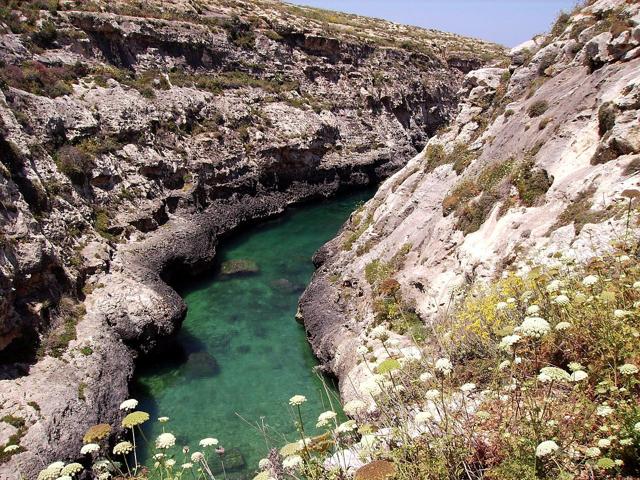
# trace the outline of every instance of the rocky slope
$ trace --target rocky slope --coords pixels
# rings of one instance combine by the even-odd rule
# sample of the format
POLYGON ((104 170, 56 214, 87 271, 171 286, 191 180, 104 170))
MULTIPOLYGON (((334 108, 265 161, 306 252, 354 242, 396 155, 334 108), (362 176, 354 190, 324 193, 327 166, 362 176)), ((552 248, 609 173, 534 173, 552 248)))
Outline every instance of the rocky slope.
POLYGON ((119 403, 125 398, 136 352, 152 350, 159 336, 172 334, 185 314, 185 305, 168 283, 177 275, 196 273, 212 263, 218 238, 238 225, 282 212, 288 204, 375 182, 400 168, 455 111, 458 90, 467 71, 501 58, 501 47, 458 36, 268 1, 159 1, 139 2, 4 2, 0 10, 0 202, 1 241, 0 270, 0 445, 19 444, 20 450, 0 453, 0 478, 11 478, 18 471, 30 478, 43 462, 76 457, 84 430, 95 423, 117 421, 119 403))
MULTIPOLYGON (((527 259, 535 258, 537 263, 553 264, 558 254, 583 261, 631 229, 625 212, 637 202, 640 159, 640 8, 637 2, 601 0, 591 2, 582 10, 560 17, 550 34, 513 49, 509 68, 485 68, 468 73, 463 84, 463 97, 455 120, 430 141, 424 150, 381 186, 376 196, 352 217, 339 236, 316 253, 317 274, 301 300, 299 314, 308 331, 315 353, 339 379, 343 398, 371 398, 359 390, 372 368, 356 354, 357 346, 375 344, 370 328, 381 323, 397 333, 401 348, 410 345, 409 336, 425 338, 475 283, 498 277, 507 269, 526 269, 527 259)), ((373 355, 381 362, 387 355, 383 349, 374 350, 373 355)), ((437 338, 430 343, 437 355, 437 338)))

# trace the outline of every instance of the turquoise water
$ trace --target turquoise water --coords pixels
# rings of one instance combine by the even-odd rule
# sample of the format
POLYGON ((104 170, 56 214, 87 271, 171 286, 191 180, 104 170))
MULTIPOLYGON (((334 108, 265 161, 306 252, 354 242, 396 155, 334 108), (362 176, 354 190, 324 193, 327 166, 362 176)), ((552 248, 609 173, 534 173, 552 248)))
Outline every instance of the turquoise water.
MULTIPOLYGON (((141 402, 140 408, 150 412, 153 419, 163 415, 171 418, 164 428, 178 436, 177 447, 189 445, 194 452, 201 437, 216 437, 225 449, 225 465, 229 478, 252 478, 259 460, 268 454, 268 446, 279 446, 298 439, 288 399, 295 394, 305 395, 309 401, 303 405, 305 425, 314 425, 318 414, 330 408, 323 384, 313 370, 317 363, 307 342, 303 327, 295 321, 297 302, 313 272, 312 255, 321 245, 333 237, 359 203, 369 198, 372 192, 364 191, 317 204, 292 208, 285 216, 269 221, 222 242, 218 254, 219 262, 242 259, 256 262, 260 272, 241 276, 224 277, 217 266, 205 279, 183 287, 182 294, 188 306, 188 314, 176 339, 138 369, 133 392, 141 402), (246 423, 268 425, 266 436, 246 423)), ((162 430, 158 422, 148 422, 147 437, 152 440, 162 430)), ((182 453, 176 459, 181 463, 182 453)))

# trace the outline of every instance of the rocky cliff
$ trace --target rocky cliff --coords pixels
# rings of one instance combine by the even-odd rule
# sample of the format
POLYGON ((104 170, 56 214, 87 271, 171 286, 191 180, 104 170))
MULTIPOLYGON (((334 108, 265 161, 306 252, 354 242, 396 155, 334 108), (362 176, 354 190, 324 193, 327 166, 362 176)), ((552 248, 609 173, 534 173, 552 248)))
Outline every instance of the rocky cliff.
MULTIPOLYGON (((356 347, 373 343, 372 326, 383 325, 396 333, 400 347, 414 345, 410 338, 425 339, 474 285, 500 277, 506 271, 526 270, 528 260, 552 265, 560 255, 582 261, 610 247, 610 242, 636 226, 629 223, 627 212, 636 207, 640 163, 640 6, 637 2, 600 0, 560 17, 550 33, 513 49, 509 68, 485 68, 470 72, 463 82, 461 102, 455 120, 429 141, 425 149, 382 185, 375 197, 353 215, 339 236, 316 253, 317 274, 301 300, 299 314, 308 331, 314 350, 329 371, 338 375, 344 399, 371 398, 360 390, 364 380, 372 375, 371 366, 359 359, 356 347)), ((376 350, 378 360, 384 360, 386 352, 376 350)), ((435 339, 432 355, 438 354, 435 339)))
POLYGON ((4 2, 0 9, 0 226, 0 349, 2 379, 0 383, 0 445, 15 444, 21 448, 0 454, 0 478, 12 478, 18 471, 30 478, 45 461, 75 458, 85 429, 94 424, 118 420, 118 404, 125 399, 136 353, 151 350, 160 336, 173 333, 185 314, 185 305, 169 284, 178 275, 197 273, 212 263, 218 238, 238 225, 282 212, 289 204, 376 182, 400 168, 455 111, 464 73, 502 58, 501 47, 453 35, 268 1, 154 1, 141 3, 117 0, 110 2, 62 1, 4 2))

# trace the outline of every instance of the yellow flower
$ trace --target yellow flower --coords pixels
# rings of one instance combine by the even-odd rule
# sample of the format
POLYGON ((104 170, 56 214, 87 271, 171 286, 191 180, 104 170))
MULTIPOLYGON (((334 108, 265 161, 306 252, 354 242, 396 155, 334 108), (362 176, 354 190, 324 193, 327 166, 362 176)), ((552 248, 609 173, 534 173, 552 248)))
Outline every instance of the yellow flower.
POLYGON ((122 426, 126 428, 132 428, 135 426, 140 425, 148 420, 149 420, 149 414, 145 412, 141 411, 136 411, 131 413, 124 417, 122 421, 122 426))

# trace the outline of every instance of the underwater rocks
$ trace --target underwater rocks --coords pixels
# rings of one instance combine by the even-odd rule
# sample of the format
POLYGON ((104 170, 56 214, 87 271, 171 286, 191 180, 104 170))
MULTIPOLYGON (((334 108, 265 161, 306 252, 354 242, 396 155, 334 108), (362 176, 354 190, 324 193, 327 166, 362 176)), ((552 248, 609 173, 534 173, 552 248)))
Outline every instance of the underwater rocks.
POLYGON ((221 266, 221 275, 226 277, 235 276, 247 275, 259 273, 260 269, 258 265, 255 261, 246 259, 236 259, 234 260, 228 260, 223 262, 221 266))

